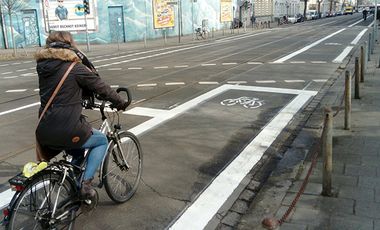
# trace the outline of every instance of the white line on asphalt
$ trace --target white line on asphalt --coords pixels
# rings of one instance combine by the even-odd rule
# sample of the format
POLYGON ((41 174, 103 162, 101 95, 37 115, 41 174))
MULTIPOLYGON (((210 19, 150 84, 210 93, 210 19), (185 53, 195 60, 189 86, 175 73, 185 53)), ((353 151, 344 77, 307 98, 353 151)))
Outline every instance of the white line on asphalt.
POLYGON ((154 69, 167 69, 169 67, 167 66, 157 66, 159 67, 154 67, 154 69))
POLYGON ((290 54, 275 61, 273 62, 276 63, 283 63, 283 62, 288 60, 308 50, 313 47, 330 38, 344 31, 347 28, 344 28, 331 34, 309 45, 290 54))
POLYGON ((328 62, 324 61, 311 61, 311 63, 316 64, 325 64, 328 62))
POLYGON ((343 44, 340 43, 333 42, 329 43, 325 43, 326 46, 339 46, 343 44))
POLYGON ((37 68, 35 67, 32 67, 28 69, 32 70, 35 70, 37 68))
POLYGON ((15 192, 10 189, 9 189, 5 191, 0 193, 0 208, 2 211, 4 207, 5 208, 10 202, 15 192))
POLYGON ((168 82, 170 83, 166 83, 164 84, 168 86, 179 85, 185 85, 185 82, 168 82))
POLYGON ((1 65, 0 66, 0 67, 9 66, 9 64, 3 64, 1 65))
POLYGON ((365 33, 368 29, 363 29, 351 43, 352 45, 356 45, 359 41, 361 38, 365 33))
POLYGON ((12 79, 20 77, 18 76, 10 76, 6 77, 3 77, 3 79, 12 79))
MULTIPOLYGON (((269 147, 293 118, 296 113, 300 110, 311 97, 315 96, 317 92, 313 91, 298 91, 300 93, 268 123, 258 135, 244 149, 211 183, 196 199, 178 218, 169 228, 174 230, 193 229, 205 229, 210 220, 216 215, 221 207, 228 199, 241 182, 258 162, 269 147), (301 92, 308 92, 305 95, 301 92)), ((237 86, 229 89, 256 91, 254 87, 242 86, 237 86)), ((213 91, 220 90, 223 86, 200 96, 205 97, 202 101, 209 99, 210 96, 215 96, 213 91)), ((199 104, 199 98, 192 100, 195 105, 199 104)), ((283 93, 291 94, 292 89, 286 93, 286 89, 281 89, 283 93)), ((272 87, 273 91, 259 91, 262 92, 272 92, 276 93, 276 89, 272 87)), ((182 105, 170 111, 182 109, 182 105)), ((270 89, 267 87, 256 87, 259 88, 265 88, 270 89)))
POLYGON ((146 101, 146 99, 141 99, 137 101, 134 101, 130 104, 134 105, 140 103, 144 101, 146 101))
POLYGON ((246 81, 227 81, 228 84, 245 84, 248 82, 246 81))
POLYGON ((294 64, 304 64, 307 62, 303 61, 292 61, 289 63, 294 64))
POLYGON ((122 68, 108 68, 107 70, 111 71, 115 71, 122 70, 122 68))
POLYGON ((141 70, 144 68, 140 67, 129 67, 128 70, 141 70))
POLYGON ((137 87, 150 87, 157 86, 157 83, 154 83, 150 84, 138 84, 137 87))
POLYGON ((214 63, 207 63, 209 64, 205 63, 207 64, 201 64, 201 66, 206 66, 204 67, 209 66, 216 66, 216 64, 214 63))
POLYGON ((13 63, 10 65, 17 65, 22 63, 19 62, 15 62, 17 63, 13 63))
POLYGON ((20 72, 27 71, 27 69, 19 69, 21 70, 16 70, 16 72, 20 72))
POLYGON ((28 90, 26 89, 17 89, 13 90, 8 90, 5 92, 9 93, 18 92, 24 92, 28 90))
POLYGON ((26 61, 22 62, 26 64, 27 63, 32 63, 34 61, 26 61))
POLYGON ((264 63, 260 62, 247 62, 247 64, 252 65, 261 65, 264 63))
POLYGON ((348 27, 352 27, 357 24, 365 20, 362 19, 358 21, 348 26, 348 27))
POLYGON ((22 74, 19 76, 24 76, 24 77, 28 76, 32 76, 36 74, 34 73, 24 73, 26 74, 22 74))
POLYGON ((14 112, 28 108, 35 106, 40 105, 40 102, 36 102, 38 103, 35 103, 28 105, 20 107, 6 111, 2 112, 0 112, 0 116, 1 116, 14 112))
POLYGON ((367 26, 368 28, 373 27, 371 26, 375 23, 373 22, 367 26))
POLYGON ((39 92, 41 90, 39 89, 34 89, 34 92, 39 92))
POLYGON ((232 63, 222 63, 222 65, 236 65, 238 63, 234 62, 232 63))
POLYGON ((313 79, 314 82, 326 82, 329 80, 327 79, 313 79))
POLYGON ((14 72, 5 72, 3 73, 1 74, 3 75, 10 74, 14 72))
POLYGON ((304 80, 283 80, 287 83, 300 83, 301 82, 302 83, 306 81, 304 80))
POLYGON ((119 88, 119 85, 110 85, 111 88, 119 88))
POLYGON ((178 66, 174 66, 174 68, 186 68, 190 66, 188 65, 176 65, 178 66))
POLYGON ((197 82, 201 85, 218 85, 219 83, 218 82, 206 81, 199 81, 201 82, 197 82))
POLYGON ((276 81, 274 80, 257 80, 256 83, 261 83, 259 84, 264 83, 276 83, 276 81))
POLYGON ((350 53, 353 48, 353 46, 347 46, 338 57, 337 57, 331 62, 335 63, 339 63, 338 64, 343 62, 344 58, 350 53))

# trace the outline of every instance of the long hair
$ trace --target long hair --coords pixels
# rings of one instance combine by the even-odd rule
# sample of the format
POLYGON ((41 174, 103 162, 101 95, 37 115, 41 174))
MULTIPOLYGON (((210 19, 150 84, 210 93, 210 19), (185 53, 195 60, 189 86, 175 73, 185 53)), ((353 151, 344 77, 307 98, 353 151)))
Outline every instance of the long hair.
POLYGON ((61 42, 67 44, 72 47, 76 48, 76 45, 72 36, 70 32, 64 31, 51 31, 47 39, 46 40, 46 46, 50 46, 48 45, 54 42, 61 42))

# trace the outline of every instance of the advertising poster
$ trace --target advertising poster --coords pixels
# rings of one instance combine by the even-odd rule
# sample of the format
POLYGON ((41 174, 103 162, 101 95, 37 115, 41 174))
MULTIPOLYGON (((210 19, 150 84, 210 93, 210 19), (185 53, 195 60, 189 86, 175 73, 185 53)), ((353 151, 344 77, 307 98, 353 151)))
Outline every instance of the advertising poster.
POLYGON ((154 22, 153 22, 155 30, 156 29, 174 27, 175 23, 175 21, 174 6, 166 3, 170 2, 174 2, 173 1, 167 0, 153 0, 153 18, 154 22))
MULTIPOLYGON (((86 26, 85 22, 83 0, 42 0, 43 4, 46 33, 50 28, 50 30, 63 31, 86 31, 86 26)), ((90 14, 87 14, 87 26, 89 31, 97 31, 98 19, 96 9, 96 0, 89 0, 90 14)))
POLYGON ((220 7, 221 13, 220 11, 221 18, 221 22, 231 22, 233 19, 233 15, 232 0, 220 0, 220 7))

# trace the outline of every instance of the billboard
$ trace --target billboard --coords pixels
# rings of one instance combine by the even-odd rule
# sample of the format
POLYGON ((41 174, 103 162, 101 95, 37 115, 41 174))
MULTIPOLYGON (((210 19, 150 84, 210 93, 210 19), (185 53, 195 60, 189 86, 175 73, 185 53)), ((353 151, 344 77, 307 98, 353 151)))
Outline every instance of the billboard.
POLYGON ((220 0, 220 14, 221 16, 220 21, 223 22, 231 22, 233 19, 233 15, 232 0, 220 0))
POLYGON ((159 29, 164 28, 173 27, 175 26, 175 22, 174 5, 170 3, 177 3, 169 0, 153 0, 153 21, 154 19, 153 25, 155 29, 159 29))
MULTIPOLYGON (((44 17, 45 21, 45 28, 47 33, 49 30, 64 31, 86 31, 86 26, 84 14, 83 0, 43 0, 44 17)), ((87 15, 87 26, 89 31, 97 31, 98 20, 96 8, 96 0, 88 0, 89 4, 90 14, 87 15)))

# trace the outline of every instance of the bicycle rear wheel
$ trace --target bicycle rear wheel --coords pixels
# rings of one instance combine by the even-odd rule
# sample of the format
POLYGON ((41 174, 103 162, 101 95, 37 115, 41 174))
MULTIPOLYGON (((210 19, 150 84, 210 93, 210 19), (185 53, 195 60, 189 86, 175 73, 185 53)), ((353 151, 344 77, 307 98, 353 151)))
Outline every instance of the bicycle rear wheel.
POLYGON ((103 178, 106 191, 110 198, 117 203, 122 203, 127 201, 135 194, 141 178, 142 172, 142 166, 143 160, 141 146, 136 136, 130 132, 122 131, 117 134, 119 141, 113 140, 108 151, 103 167, 103 178))
POLYGON ((74 209, 67 204, 72 200, 76 190, 73 183, 70 182, 67 178, 63 181, 63 175, 61 172, 51 171, 43 171, 25 187, 12 208, 8 229, 13 230, 26 229, 73 229, 76 209, 74 209), (52 215, 54 211, 54 217, 52 215))

